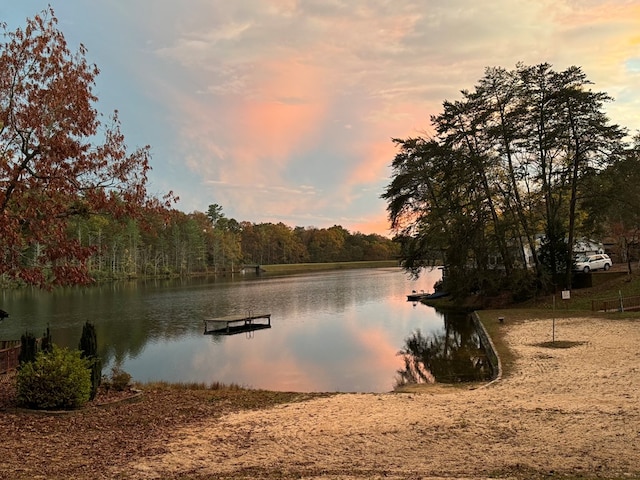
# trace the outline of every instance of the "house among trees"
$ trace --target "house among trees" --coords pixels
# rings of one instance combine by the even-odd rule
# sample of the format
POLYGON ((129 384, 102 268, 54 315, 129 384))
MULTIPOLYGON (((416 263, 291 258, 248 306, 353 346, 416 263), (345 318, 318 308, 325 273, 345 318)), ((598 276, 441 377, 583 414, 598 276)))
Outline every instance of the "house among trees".
POLYGON ((599 254, 606 253, 602 242, 596 242, 596 241, 584 238, 579 240, 575 242, 573 250, 576 256, 599 254))

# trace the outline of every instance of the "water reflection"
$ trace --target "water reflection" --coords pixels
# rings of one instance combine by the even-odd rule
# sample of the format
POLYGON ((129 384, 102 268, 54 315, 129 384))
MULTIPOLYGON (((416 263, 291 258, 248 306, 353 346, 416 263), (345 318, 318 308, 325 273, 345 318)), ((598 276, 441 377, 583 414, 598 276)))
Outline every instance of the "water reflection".
POLYGON ((405 341, 405 347, 398 353, 402 358, 405 366, 397 371, 396 387, 410 384, 433 383, 437 382, 448 383, 479 381, 489 379, 492 372, 474 324, 469 316, 465 314, 444 313, 443 324, 443 329, 429 332, 425 334, 419 329, 415 330, 405 341))
POLYGON ((321 272, 277 277, 267 275, 124 282, 88 288, 71 288, 45 292, 27 289, 15 292, 0 292, 0 307, 12 314, 0 326, 0 339, 19 339, 26 329, 39 334, 50 326, 54 341, 62 346, 77 348, 84 322, 91 321, 96 327, 100 354, 106 371, 117 363, 138 381, 162 380, 172 382, 232 383, 271 390, 369 392, 383 392, 393 389, 395 372, 403 368, 403 359, 397 353, 409 333, 419 331, 425 337, 444 328, 443 317, 431 307, 407 302, 407 294, 413 290, 431 291, 441 275, 440 271, 427 272, 417 281, 409 279, 399 268, 321 272), (237 335, 203 335, 203 319, 246 314, 248 311, 272 314, 271 329, 237 335))

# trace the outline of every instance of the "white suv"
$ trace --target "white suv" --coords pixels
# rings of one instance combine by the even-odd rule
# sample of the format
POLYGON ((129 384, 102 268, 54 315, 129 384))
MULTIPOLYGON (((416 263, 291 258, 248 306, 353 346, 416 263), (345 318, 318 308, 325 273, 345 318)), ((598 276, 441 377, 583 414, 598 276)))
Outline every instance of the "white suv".
POLYGON ((603 269, 606 271, 611 267, 612 263, 610 257, 606 254, 595 254, 593 255, 583 256, 577 259, 575 265, 574 270, 586 273, 588 273, 593 270, 603 269))

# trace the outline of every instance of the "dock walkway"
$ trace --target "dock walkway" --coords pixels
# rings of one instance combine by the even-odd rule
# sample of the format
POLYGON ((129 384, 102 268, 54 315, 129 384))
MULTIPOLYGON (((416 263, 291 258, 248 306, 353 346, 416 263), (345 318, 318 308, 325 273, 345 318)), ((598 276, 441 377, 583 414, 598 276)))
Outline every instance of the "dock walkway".
POLYGON ((249 313, 248 315, 240 315, 221 317, 203 320, 205 329, 204 334, 223 335, 229 335, 246 332, 249 332, 261 329, 271 328, 271 314, 253 314, 249 313))

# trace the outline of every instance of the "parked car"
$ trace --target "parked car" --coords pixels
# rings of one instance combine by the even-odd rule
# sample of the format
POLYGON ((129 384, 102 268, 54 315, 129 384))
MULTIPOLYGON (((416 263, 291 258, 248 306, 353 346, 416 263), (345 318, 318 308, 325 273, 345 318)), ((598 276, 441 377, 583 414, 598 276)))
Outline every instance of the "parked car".
POLYGON ((610 258, 607 254, 596 254, 592 255, 583 256, 577 259, 575 265, 574 270, 586 273, 588 273, 591 271, 602 269, 607 270, 612 266, 612 262, 610 258))

